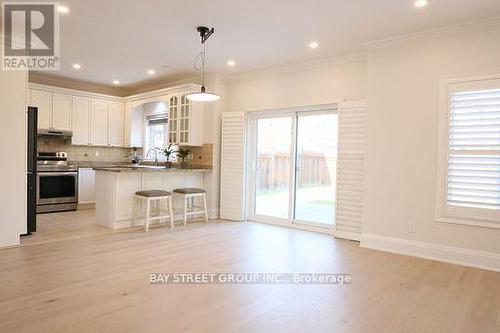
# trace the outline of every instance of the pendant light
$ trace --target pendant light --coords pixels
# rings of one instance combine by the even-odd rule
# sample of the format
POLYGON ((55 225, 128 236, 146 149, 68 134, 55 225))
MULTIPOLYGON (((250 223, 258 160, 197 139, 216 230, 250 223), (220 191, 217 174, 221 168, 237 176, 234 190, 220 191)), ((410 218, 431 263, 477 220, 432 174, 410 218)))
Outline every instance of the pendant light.
POLYGON ((214 32, 214 28, 210 29, 206 27, 198 27, 197 30, 200 34, 201 42, 203 46, 203 50, 197 57, 195 61, 195 69, 197 60, 201 57, 202 71, 202 86, 200 92, 191 93, 186 96, 188 100, 192 101, 207 102, 216 101, 220 99, 220 95, 206 91, 205 84, 205 69, 206 47, 205 42, 214 32))

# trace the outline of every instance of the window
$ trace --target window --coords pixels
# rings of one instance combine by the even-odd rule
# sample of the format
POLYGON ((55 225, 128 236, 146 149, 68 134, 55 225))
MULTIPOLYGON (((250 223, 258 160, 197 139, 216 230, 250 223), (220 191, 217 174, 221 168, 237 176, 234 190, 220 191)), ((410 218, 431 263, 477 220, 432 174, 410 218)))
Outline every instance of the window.
POLYGON ((443 109, 441 117, 442 128, 440 154, 440 168, 438 178, 437 215, 438 220, 443 221, 495 227, 500 228, 500 79, 486 79, 469 81, 455 81, 444 83, 443 109))
MULTIPOLYGON (((168 144, 168 117, 167 113, 158 114, 152 115, 146 117, 146 129, 145 133, 146 135, 144 157, 146 159, 150 159, 154 158, 152 154, 150 156, 146 156, 150 149, 161 149, 165 148, 168 144)), ((158 152, 158 158, 161 159, 162 155, 158 152)))

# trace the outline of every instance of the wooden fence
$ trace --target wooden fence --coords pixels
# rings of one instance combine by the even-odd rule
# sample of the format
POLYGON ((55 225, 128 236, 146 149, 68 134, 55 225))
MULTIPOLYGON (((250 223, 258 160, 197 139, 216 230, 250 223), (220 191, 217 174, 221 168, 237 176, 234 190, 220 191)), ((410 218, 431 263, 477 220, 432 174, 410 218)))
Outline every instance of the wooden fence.
MULTIPOLYGON (((299 187, 304 187, 322 185, 329 185, 335 180, 336 160, 336 156, 327 157, 323 154, 308 152, 302 154, 299 164, 300 168, 298 174, 299 177, 298 182, 299 187)), ((289 175, 291 159, 286 153, 277 153, 275 154, 263 154, 258 156, 259 184, 259 191, 276 190, 288 188, 290 173, 289 175)))

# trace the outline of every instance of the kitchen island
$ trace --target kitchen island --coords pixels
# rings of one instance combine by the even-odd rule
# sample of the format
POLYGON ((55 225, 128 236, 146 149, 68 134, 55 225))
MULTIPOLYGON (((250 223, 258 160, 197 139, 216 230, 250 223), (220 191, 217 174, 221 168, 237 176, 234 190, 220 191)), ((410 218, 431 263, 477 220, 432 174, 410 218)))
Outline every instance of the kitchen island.
MULTIPOLYGON (((160 167, 143 166, 139 167, 102 167, 94 168, 96 175, 95 180, 96 202, 96 212, 97 222, 102 225, 112 229, 120 229, 144 225, 144 219, 134 217, 134 209, 136 209, 142 217, 145 209, 141 203, 135 199, 135 192, 143 190, 159 189, 171 192, 176 188, 189 187, 205 188, 204 182, 206 178, 206 174, 211 172, 210 168, 197 167, 183 168, 170 168, 160 167)), ((174 220, 182 220, 180 204, 174 197, 174 220)))

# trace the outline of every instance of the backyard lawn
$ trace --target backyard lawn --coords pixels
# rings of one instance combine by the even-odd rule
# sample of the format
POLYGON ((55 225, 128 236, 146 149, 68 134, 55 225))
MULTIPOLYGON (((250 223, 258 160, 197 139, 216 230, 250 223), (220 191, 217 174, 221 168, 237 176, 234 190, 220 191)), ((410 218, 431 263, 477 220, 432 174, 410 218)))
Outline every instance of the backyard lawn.
MULTIPOLYGON (((334 225, 335 209, 335 192, 330 184, 325 186, 313 186, 305 188, 301 188, 297 190, 295 219, 329 225, 334 225)), ((274 191, 258 192, 256 198, 256 214, 284 218, 288 218, 288 211, 289 193, 286 189, 281 191, 274 191)))

